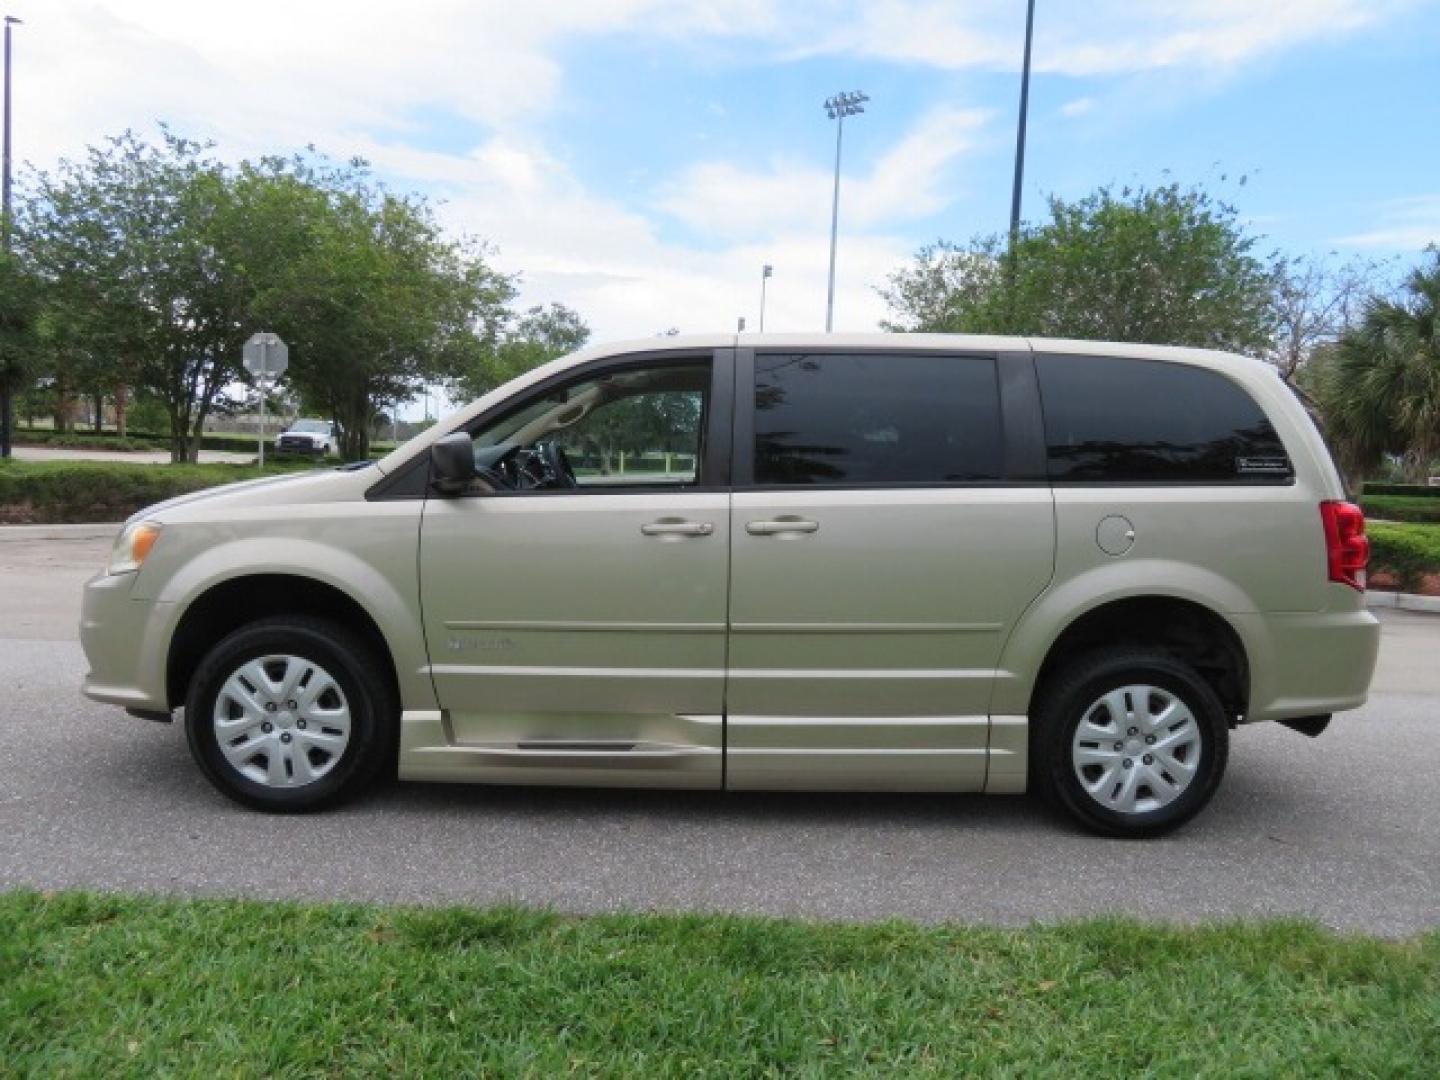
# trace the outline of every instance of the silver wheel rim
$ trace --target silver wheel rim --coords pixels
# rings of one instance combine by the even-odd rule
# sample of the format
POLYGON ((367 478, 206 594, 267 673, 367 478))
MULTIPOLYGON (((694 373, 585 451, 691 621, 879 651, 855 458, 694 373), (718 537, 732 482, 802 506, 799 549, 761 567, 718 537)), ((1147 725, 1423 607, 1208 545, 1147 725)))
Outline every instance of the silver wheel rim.
POLYGON ((1133 684, 1110 690, 1086 708, 1072 740, 1072 760, 1075 773, 1083 787, 1100 806, 1124 814, 1140 814, 1160 809, 1182 795, 1197 774, 1203 748, 1199 726, 1189 707, 1173 693, 1149 684, 1133 684))
POLYGON ((220 752, 231 766, 245 778, 270 788, 298 788, 314 783, 330 773, 342 759, 350 738, 351 716, 346 697, 338 682, 320 665, 299 656, 276 654, 255 658, 238 667, 223 683, 214 704, 213 727, 220 752))

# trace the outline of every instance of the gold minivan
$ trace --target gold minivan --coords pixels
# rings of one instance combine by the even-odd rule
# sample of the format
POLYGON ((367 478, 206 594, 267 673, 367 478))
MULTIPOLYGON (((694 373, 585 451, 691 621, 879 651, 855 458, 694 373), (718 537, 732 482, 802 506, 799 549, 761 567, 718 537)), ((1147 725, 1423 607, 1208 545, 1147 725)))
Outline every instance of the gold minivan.
POLYGON ((378 461, 233 485, 152 506, 124 524, 108 568, 86 585, 82 625, 89 697, 163 720, 180 707, 193 756, 220 791, 253 808, 296 811, 338 803, 385 771, 413 780, 730 789, 1018 792, 1036 788, 1089 829, 1116 835, 1158 835, 1194 816, 1218 788, 1235 726, 1272 719, 1316 736, 1334 713, 1364 703, 1376 656, 1379 627, 1364 605, 1365 526, 1312 422, 1284 383, 1262 362, 1217 352, 1104 343, 937 335, 722 336, 659 339, 590 349, 539 368, 495 391, 378 461))

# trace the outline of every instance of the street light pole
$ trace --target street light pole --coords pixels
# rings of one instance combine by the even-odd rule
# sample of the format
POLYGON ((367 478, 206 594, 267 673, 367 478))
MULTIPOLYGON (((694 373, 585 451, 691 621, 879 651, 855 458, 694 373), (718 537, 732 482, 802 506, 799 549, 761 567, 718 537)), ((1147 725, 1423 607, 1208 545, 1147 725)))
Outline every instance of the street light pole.
POLYGON ((12 57, 12 30, 14 25, 22 23, 20 19, 12 16, 4 16, 4 93, 3 116, 3 189, 0 193, 0 212, 3 216, 3 235, 5 250, 9 251, 11 232, 12 186, 12 98, 11 79, 12 57))
POLYGON ((863 103, 870 99, 862 92, 854 91, 840 93, 826 100, 824 104, 828 117, 837 121, 837 134, 833 191, 826 321, 825 329, 828 334, 833 328, 833 318, 837 240, 838 234, 838 203, 840 183, 840 169, 844 118, 864 112, 863 103))
POLYGON ((759 332, 764 333, 764 324, 766 297, 766 287, 768 280, 773 274, 773 266, 766 264, 762 268, 762 279, 759 312, 759 332))
MULTIPOLYGON (((12 102, 11 79, 12 55, 12 27, 22 21, 8 14, 4 19, 3 160, 0 164, 0 220, 0 242, 7 256, 11 247, 12 187, 12 102)), ((8 376, 0 371, 0 458, 9 458, 11 454, 12 414, 13 410, 12 389, 8 376)))
POLYGON ((1013 253, 1018 237, 1020 225, 1030 74, 1035 0, 1028 0, 1017 136, 1010 223, 1010 247, 1013 253))

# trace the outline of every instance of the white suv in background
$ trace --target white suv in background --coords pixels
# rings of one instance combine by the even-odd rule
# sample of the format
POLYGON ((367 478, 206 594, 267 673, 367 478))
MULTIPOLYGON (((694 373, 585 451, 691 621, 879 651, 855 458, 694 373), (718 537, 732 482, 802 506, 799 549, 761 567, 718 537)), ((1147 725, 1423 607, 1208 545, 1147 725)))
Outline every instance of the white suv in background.
POLYGON ((295 453, 322 456, 338 456, 339 450, 335 424, 330 421, 303 418, 296 420, 275 439, 275 450, 279 453, 295 453))

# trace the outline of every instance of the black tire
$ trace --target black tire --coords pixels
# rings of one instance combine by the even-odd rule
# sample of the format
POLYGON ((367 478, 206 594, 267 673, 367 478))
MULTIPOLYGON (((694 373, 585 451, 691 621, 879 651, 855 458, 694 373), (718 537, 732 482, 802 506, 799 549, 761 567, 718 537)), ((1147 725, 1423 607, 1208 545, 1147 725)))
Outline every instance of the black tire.
POLYGON ((1142 838, 1164 835, 1188 821, 1209 803, 1221 780, 1227 763, 1229 734, 1226 712, 1214 689, 1192 667, 1164 652, 1134 647, 1116 647, 1085 654, 1066 665, 1042 687, 1031 715, 1030 772, 1032 788, 1088 830, 1113 837, 1142 838), (1082 783, 1071 753, 1076 731, 1090 707, 1111 690, 1138 684, 1152 685, 1179 699, 1194 717, 1199 738, 1199 762, 1192 779, 1180 794, 1163 806, 1123 813, 1101 803, 1082 783))
POLYGON ((357 795, 373 782, 383 767, 393 766, 398 728, 398 703, 380 660, 362 639, 332 621, 302 616, 285 616, 262 619, 231 633, 207 653, 191 679, 185 710, 185 724, 190 750, 205 775, 225 795, 250 808, 274 812, 304 812, 334 806, 357 795), (272 787, 243 775, 221 752, 214 725, 215 702, 228 678, 248 661, 277 653, 315 662, 332 676, 342 692, 350 713, 350 738, 331 768, 315 781, 298 787, 272 787))

